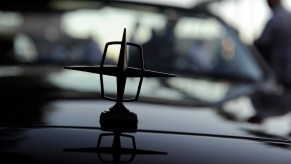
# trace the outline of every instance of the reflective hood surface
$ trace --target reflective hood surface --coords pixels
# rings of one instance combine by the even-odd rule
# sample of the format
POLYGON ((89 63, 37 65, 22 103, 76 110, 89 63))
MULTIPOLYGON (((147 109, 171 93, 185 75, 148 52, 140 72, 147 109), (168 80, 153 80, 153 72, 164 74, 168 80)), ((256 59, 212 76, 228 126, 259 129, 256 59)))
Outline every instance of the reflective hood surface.
POLYGON ((64 100, 60 101, 53 101, 37 105, 30 105, 31 109, 36 111, 31 114, 26 116, 24 111, 19 111, 21 107, 29 106, 28 102, 12 106, 6 116, 1 119, 1 146, 0 151, 2 156, 1 160, 7 160, 12 162, 47 163, 91 163, 114 162, 114 153, 119 157, 118 162, 125 161, 135 163, 237 163, 288 163, 291 161, 290 150, 291 141, 275 138, 263 138, 256 136, 248 131, 244 125, 228 121, 217 115, 214 109, 210 108, 176 107, 172 106, 141 103, 126 104, 126 107, 138 115, 138 128, 136 132, 121 133, 132 137, 120 137, 120 145, 122 149, 112 150, 113 144, 113 132, 103 131, 99 123, 99 115, 106 110, 112 105, 110 102, 102 101, 78 100, 80 101, 64 100), (96 148, 101 134, 106 134, 110 136, 103 137, 100 146, 102 148, 96 148), (9 118, 13 117, 19 122, 9 123, 9 118), (135 141, 136 149, 133 148, 133 140, 135 141))

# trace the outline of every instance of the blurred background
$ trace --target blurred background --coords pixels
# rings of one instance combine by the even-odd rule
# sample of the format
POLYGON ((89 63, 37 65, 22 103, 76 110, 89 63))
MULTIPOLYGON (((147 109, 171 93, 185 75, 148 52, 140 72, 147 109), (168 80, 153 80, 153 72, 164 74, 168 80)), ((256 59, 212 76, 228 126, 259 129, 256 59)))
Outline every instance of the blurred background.
MULTIPOLYGON (((36 52, 38 51, 34 45, 29 43, 34 42, 24 34, 35 35, 42 34, 49 40, 58 40, 59 38, 72 37, 83 42, 98 41, 99 45, 92 45, 89 49, 95 49, 98 51, 100 45, 104 45, 108 40, 104 40, 101 38, 107 38, 110 40, 117 40, 113 37, 118 35, 120 32, 114 29, 118 28, 122 29, 125 25, 132 24, 136 18, 130 16, 118 24, 120 27, 113 26, 114 22, 120 19, 116 14, 115 18, 111 15, 109 20, 105 20, 110 17, 104 17, 97 12, 99 11, 85 10, 78 10, 64 13, 37 14, 29 13, 25 14, 21 14, 17 12, 4 11, 0 12, 0 34, 5 34, 6 39, 16 34, 14 48, 19 59, 23 61, 32 60, 36 57, 36 52), (37 30, 31 28, 37 24, 39 26, 37 30), (102 26, 99 25, 99 21, 103 22, 102 26), (110 33, 106 32, 108 30, 112 31, 110 33)), ((136 0, 136 2, 142 2, 158 4, 165 4, 187 8, 191 8, 200 3, 209 3, 207 7, 210 11, 219 16, 235 29, 239 32, 239 36, 244 43, 251 45, 256 38, 260 35, 266 22, 271 15, 271 11, 268 7, 265 0, 256 0, 252 1, 248 0, 183 0, 179 1, 171 0, 161 0, 157 1, 151 0, 146 1, 140 0, 136 0)), ((76 8, 82 8, 82 5, 98 8, 98 3, 94 4, 90 1, 86 3, 80 4, 69 1, 52 1, 50 8, 51 7, 57 10, 72 10, 76 8)), ((282 0, 287 9, 291 10, 291 1, 286 0, 282 0)), ((63 51, 60 47, 55 50, 54 54, 63 51)), ((147 40, 145 33, 144 36, 141 36, 143 40, 147 40)), ((90 52, 87 52, 87 55, 90 59, 90 52)))
MULTIPOLYGON (((98 45, 94 45, 92 44, 87 53, 88 61, 93 61, 89 59, 94 57, 90 52, 95 50, 99 51, 100 45, 104 45, 109 40, 117 40, 113 37, 118 35, 121 32, 113 29, 119 28, 122 29, 127 24, 133 24, 136 18, 130 16, 119 24, 120 27, 113 26, 114 22, 120 19, 118 16, 110 16, 110 20, 106 20, 109 16, 106 18, 101 15, 96 11, 88 10, 77 10, 74 11, 63 13, 37 14, 29 13, 25 14, 21 14, 17 12, 5 11, 0 11, 0 35, 5 34, 6 40, 17 32, 17 34, 14 40, 14 49, 20 60, 24 61, 33 60, 36 56, 37 49, 38 45, 32 45, 33 40, 31 40, 35 35, 43 34, 47 39, 52 41, 60 38, 71 37, 83 42, 98 41, 98 45), (37 24, 39 26, 37 30, 31 28, 37 24), (99 21, 103 22, 102 26, 99 25, 99 21), (31 35, 29 39, 26 34, 31 35), (102 38, 109 38, 107 40, 103 40, 102 38), (110 33, 106 32, 108 30, 112 31, 110 33)), ((157 1, 151 0, 146 1, 140 0, 136 0, 136 2, 142 2, 158 4, 166 4, 176 6, 191 8, 200 3, 209 3, 207 7, 210 11, 219 16, 235 29, 236 29, 242 41, 248 45, 252 45, 254 40, 260 35, 266 22, 271 15, 271 11, 268 7, 265 0, 190 0, 183 0, 179 1, 171 0, 161 0, 157 1)), ((50 7, 61 10, 72 10, 76 8, 82 8, 83 5, 98 8, 98 3, 94 4, 91 2, 80 4, 69 1, 53 1, 50 7)), ((286 8, 289 10, 291 9, 291 1, 286 0, 282 0, 286 8)), ((62 50, 59 46, 54 52, 56 58, 61 58, 56 54, 62 51, 62 50)), ((140 39, 147 40, 146 34, 140 39)), ((78 59, 70 59, 72 62, 78 59)), ((41 49, 45 49, 44 45, 41 49)), ((61 59, 56 59, 57 61, 61 59)))

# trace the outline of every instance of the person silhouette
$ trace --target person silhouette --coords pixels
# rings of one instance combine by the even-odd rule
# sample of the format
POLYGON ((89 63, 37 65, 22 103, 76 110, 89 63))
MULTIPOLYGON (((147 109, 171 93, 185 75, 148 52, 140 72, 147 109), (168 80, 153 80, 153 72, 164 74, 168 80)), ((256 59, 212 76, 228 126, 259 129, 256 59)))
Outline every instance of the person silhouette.
POLYGON ((247 122, 256 123, 262 123, 266 117, 277 116, 287 114, 291 109, 291 45, 291 13, 286 10, 282 4, 281 0, 266 0, 268 5, 272 11, 272 17, 268 21, 261 35, 258 39, 254 41, 254 45, 262 55, 265 60, 269 65, 275 74, 277 80, 281 85, 283 89, 280 94, 269 95, 265 95, 257 96, 252 99, 253 104, 256 111, 255 115, 249 118, 247 122))

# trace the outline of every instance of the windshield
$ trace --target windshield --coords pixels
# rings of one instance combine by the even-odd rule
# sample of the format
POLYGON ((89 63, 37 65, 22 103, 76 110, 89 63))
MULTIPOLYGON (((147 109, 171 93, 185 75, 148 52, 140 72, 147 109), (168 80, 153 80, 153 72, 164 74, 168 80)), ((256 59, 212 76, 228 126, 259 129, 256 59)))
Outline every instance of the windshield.
MULTIPOLYGON (((62 66, 73 65, 99 65, 106 42, 121 40, 123 28, 127 28, 127 41, 142 45, 146 69, 161 71, 177 74, 179 78, 146 78, 143 83, 140 98, 152 101, 162 100, 180 103, 208 104, 217 103, 239 95, 248 94, 254 89, 253 82, 263 81, 265 74, 253 55, 238 39, 235 32, 220 20, 214 16, 205 12, 178 10, 171 8, 160 8, 152 6, 135 5, 115 3, 109 3, 109 5, 101 5, 93 9, 87 8, 62 12, 26 12, 22 13, 5 11, 0 12, 0 21, 2 29, 0 33, 1 38, 1 77, 22 76, 27 74, 41 77, 45 81, 64 91, 85 92, 100 92, 99 76, 93 74, 64 70, 62 66)), ((108 48, 105 64, 116 65, 119 53, 119 45, 113 45, 108 48)), ((139 79, 127 79, 126 91, 127 97, 135 97, 139 79)), ((107 95, 116 95, 116 80, 112 77, 105 77, 105 91, 107 95)), ((128 46, 129 62, 130 67, 137 67, 140 62, 135 47, 128 46)))

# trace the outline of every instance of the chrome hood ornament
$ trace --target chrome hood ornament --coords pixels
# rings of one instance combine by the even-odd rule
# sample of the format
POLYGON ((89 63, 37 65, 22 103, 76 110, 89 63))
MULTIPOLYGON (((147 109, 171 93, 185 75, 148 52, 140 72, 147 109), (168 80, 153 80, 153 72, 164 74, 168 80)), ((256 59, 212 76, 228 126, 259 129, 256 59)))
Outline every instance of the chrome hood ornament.
POLYGON ((134 125, 133 129, 137 128, 137 116, 133 113, 126 109, 122 102, 129 102, 138 100, 143 79, 143 77, 176 77, 176 75, 172 74, 154 71, 144 69, 144 65, 143 52, 141 45, 136 44, 132 43, 126 41, 126 29, 124 29, 122 41, 115 41, 106 43, 101 62, 100 66, 65 66, 65 69, 75 70, 93 73, 100 74, 101 94, 102 98, 112 101, 114 101, 117 103, 107 112, 103 112, 100 117, 100 121, 101 127, 105 129, 118 126, 123 126, 127 128, 132 125, 134 125), (115 76, 117 80, 117 97, 115 98, 105 96, 104 92, 103 75, 115 76), (109 45, 115 45, 120 44, 121 45, 118 62, 116 67, 108 66, 104 66, 107 50, 109 45), (124 99, 124 94, 127 77, 138 77, 140 78, 138 87, 137 92, 135 98, 131 99, 124 99), (139 68, 128 67, 127 45, 137 47, 139 50, 140 65, 139 68))

